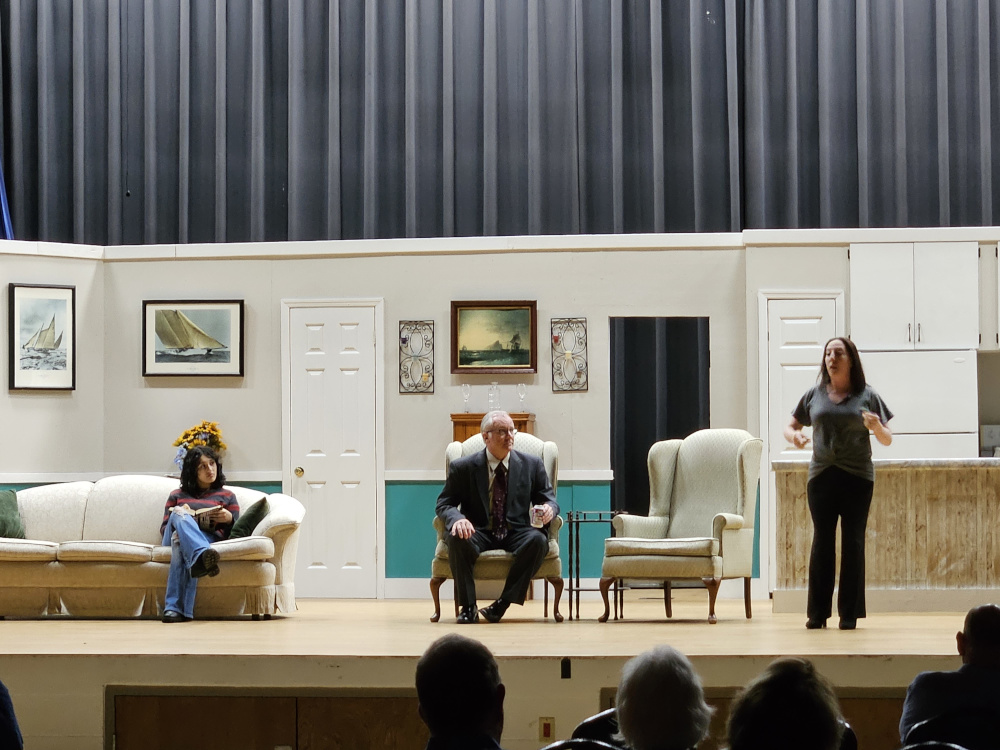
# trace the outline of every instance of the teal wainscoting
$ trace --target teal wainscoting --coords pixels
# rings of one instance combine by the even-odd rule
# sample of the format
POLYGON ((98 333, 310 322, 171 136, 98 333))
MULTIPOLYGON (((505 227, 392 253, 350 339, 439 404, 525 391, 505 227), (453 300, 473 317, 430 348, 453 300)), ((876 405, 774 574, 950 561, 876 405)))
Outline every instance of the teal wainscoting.
MULTIPOLYGON (((428 578, 436 540, 433 524, 435 502, 443 486, 440 482, 399 481, 386 483, 386 578, 428 578)), ((557 496, 563 516, 570 510, 607 510, 610 506, 610 482, 582 482, 560 481, 557 496)), ((603 555, 603 540, 610 532, 610 524, 586 524, 581 527, 581 577, 599 577, 603 555)), ((559 535, 564 577, 568 576, 568 540, 566 526, 559 535)))

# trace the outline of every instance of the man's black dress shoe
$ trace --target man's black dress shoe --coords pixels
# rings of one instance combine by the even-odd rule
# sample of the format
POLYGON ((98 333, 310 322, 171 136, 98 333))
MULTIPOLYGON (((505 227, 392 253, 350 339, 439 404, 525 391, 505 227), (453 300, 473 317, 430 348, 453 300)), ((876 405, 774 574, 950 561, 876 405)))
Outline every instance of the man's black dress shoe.
POLYGON ((463 606, 458 614, 457 621, 458 624, 473 624, 479 621, 479 613, 474 605, 472 606, 463 606))
POLYGON ((163 613, 162 618, 162 623, 178 623, 190 621, 193 618, 189 618, 178 612, 172 610, 168 610, 163 613))
POLYGON ((844 630, 852 630, 856 629, 857 622, 856 618, 845 618, 841 617, 839 624, 839 629, 844 630))
POLYGON ((808 629, 825 629, 827 625, 826 619, 816 618, 810 618, 807 620, 806 627, 808 629))
POLYGON ((483 617, 490 623, 497 623, 501 620, 510 604, 502 599, 498 599, 490 605, 480 610, 483 617))
POLYGON ((199 557, 191 567, 191 576, 197 578, 206 576, 213 577, 218 575, 220 571, 218 566, 219 558, 219 553, 214 549, 208 547, 199 557))

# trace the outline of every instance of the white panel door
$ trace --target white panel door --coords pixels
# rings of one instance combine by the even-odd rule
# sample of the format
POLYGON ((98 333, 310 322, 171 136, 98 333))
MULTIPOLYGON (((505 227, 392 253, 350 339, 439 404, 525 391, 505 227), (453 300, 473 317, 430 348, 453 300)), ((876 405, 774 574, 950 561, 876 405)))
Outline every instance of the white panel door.
POLYGON ((975 349, 979 347, 979 250, 977 241, 967 242, 939 242, 915 243, 913 252, 915 349, 975 349))
MULTIPOLYGON (((816 383, 825 342, 836 335, 836 302, 832 298, 784 300, 774 299, 768 301, 768 443, 770 460, 785 460, 808 459, 811 455, 811 448, 797 449, 785 440, 783 432, 801 396, 816 383)), ((811 433, 811 428, 805 428, 806 435, 811 433)))
POLYGON ((375 598, 377 593, 377 534, 375 354, 375 312, 373 307, 333 307, 292 307, 289 317, 290 397, 290 456, 294 469, 291 479, 292 493, 306 508, 296 563, 296 596, 305 597, 375 598))
POLYGON ((849 269, 850 277, 850 338, 859 349, 880 350, 905 350, 914 348, 915 332, 914 328, 913 243, 851 244, 849 269))

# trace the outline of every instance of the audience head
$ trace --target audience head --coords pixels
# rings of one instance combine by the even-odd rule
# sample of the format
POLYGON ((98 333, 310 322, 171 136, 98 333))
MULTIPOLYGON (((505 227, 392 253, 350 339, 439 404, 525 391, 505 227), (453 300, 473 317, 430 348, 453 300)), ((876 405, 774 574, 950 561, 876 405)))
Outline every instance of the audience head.
POLYGON ((995 667, 1000 667, 1000 606, 993 604, 984 604, 972 608, 966 616, 963 630, 957 634, 958 653, 963 657, 963 663, 995 667))
POLYGON ((804 747, 813 750, 837 750, 840 744, 843 727, 838 701, 829 682, 822 677, 808 660, 797 658, 784 658, 775 661, 760 675, 748 683, 735 699, 732 705, 728 725, 729 750, 799 750, 804 747))
POLYGON ((435 737, 448 739, 487 733, 499 742, 503 726, 503 703, 506 690, 501 682, 497 663, 490 650, 478 641, 454 633, 443 636, 431 644, 417 663, 415 680, 418 697, 420 716, 435 737))
POLYGON ((181 489, 187 494, 193 497, 200 495, 203 491, 200 486, 198 472, 203 457, 210 459, 216 463, 216 475, 210 486, 211 491, 221 489, 225 483, 226 479, 223 473, 222 461, 216 452, 207 446, 196 446, 189 449, 185 455, 182 466, 180 479, 181 489))
POLYGON ((616 710, 620 735, 632 750, 683 750, 694 747, 707 735, 713 709, 705 703, 700 680, 686 656, 671 646, 659 646, 635 657, 624 665, 617 693, 616 710))

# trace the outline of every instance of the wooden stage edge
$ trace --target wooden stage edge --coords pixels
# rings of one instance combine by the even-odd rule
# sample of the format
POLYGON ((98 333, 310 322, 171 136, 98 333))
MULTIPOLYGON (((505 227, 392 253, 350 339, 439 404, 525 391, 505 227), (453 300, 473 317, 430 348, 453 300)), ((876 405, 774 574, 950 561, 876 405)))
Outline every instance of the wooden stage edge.
MULTIPOLYGON (((836 687, 841 699, 887 699, 897 712, 907 685, 920 670, 958 668, 955 634, 962 627, 965 611, 873 613, 854 631, 838 631, 836 616, 827 630, 806 631, 802 614, 775 613, 769 600, 754 601, 754 619, 745 620, 742 600, 720 600, 717 625, 707 623, 707 596, 704 590, 674 591, 674 617, 667 621, 660 592, 626 592, 626 619, 601 624, 595 620, 604 607, 599 601, 581 601, 582 620, 559 623, 543 618, 540 599, 512 608, 501 624, 456 625, 450 601, 442 602, 442 622, 428 622, 433 609, 429 596, 426 600, 300 600, 298 613, 257 622, 247 619, 211 620, 169 625, 153 620, 0 620, 0 677, 10 688, 22 728, 33 749, 72 747, 81 750, 110 748, 105 722, 110 713, 110 694, 151 692, 178 695, 412 695, 415 662, 434 638, 457 631, 484 642, 497 656, 508 694, 504 747, 513 750, 539 749, 538 724, 540 716, 555 717, 557 737, 566 737, 576 722, 599 710, 627 658, 658 644, 672 644, 691 658, 707 690, 722 696, 731 695, 775 658, 789 654, 809 658, 836 687)), ((899 714, 881 718, 890 731, 899 714)))

